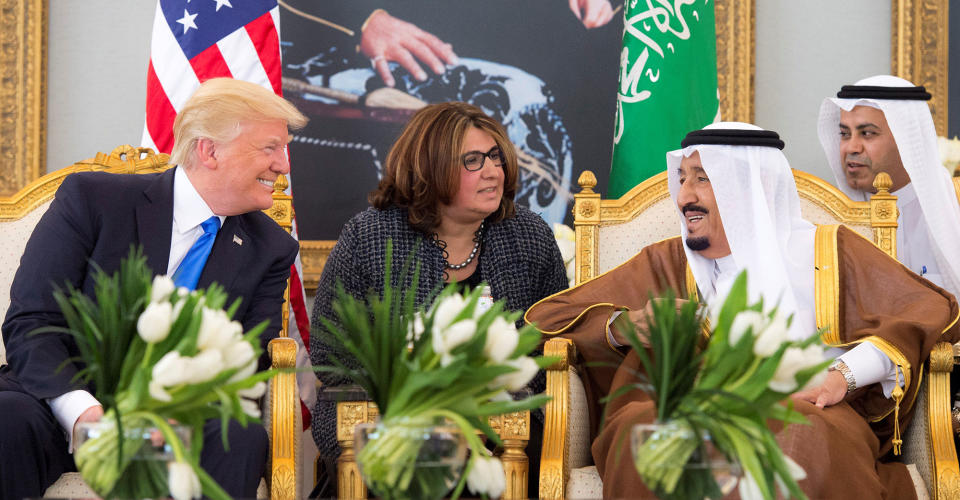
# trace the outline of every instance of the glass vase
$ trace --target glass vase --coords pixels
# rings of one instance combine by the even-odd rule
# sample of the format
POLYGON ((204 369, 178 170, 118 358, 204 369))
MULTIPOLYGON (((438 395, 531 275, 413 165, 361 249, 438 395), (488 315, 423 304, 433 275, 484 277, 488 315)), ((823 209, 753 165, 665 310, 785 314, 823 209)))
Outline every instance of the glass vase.
POLYGON ((704 432, 696 433, 685 421, 675 420, 663 423, 643 424, 635 425, 631 431, 631 445, 635 466, 648 488, 661 500, 700 498, 720 499, 735 489, 743 471, 736 461, 731 459, 713 443, 709 433, 704 432))
MULTIPOLYGON (((104 420, 97 422, 81 422, 77 424, 77 433, 75 437, 75 461, 85 483, 102 498, 158 498, 170 496, 168 482, 168 463, 175 461, 173 449, 156 427, 141 425, 123 426, 122 456, 118 458, 121 447, 116 422, 112 420, 104 420)), ((172 425, 173 430, 183 444, 185 451, 189 449, 191 432, 188 426, 172 425)))
POLYGON ((358 424, 355 429, 356 456, 361 475, 369 488, 378 496, 386 500, 412 499, 437 500, 444 497, 459 480, 465 464, 467 453, 466 441, 458 428, 447 425, 426 425, 417 422, 402 421, 386 423, 380 422, 373 424, 366 423, 358 424))

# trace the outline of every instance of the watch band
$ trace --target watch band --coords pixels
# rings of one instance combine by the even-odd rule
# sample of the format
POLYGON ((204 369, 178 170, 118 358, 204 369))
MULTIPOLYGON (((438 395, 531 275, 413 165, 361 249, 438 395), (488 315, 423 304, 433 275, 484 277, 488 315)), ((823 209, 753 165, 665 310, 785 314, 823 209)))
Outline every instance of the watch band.
POLYGON ((828 371, 839 371, 847 383, 847 392, 849 393, 854 391, 857 387, 856 381, 850 369, 843 360, 836 360, 828 369, 828 371))

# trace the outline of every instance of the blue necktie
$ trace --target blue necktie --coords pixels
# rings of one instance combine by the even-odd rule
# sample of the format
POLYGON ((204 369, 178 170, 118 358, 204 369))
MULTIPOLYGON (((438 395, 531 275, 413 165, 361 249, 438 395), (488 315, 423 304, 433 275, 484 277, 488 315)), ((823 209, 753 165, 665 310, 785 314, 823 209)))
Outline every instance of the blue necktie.
POLYGON ((174 284, 178 287, 185 287, 190 290, 195 290, 203 269, 211 251, 217 232, 220 226, 220 219, 216 216, 212 216, 201 223, 203 233, 188 251, 173 275, 174 284))

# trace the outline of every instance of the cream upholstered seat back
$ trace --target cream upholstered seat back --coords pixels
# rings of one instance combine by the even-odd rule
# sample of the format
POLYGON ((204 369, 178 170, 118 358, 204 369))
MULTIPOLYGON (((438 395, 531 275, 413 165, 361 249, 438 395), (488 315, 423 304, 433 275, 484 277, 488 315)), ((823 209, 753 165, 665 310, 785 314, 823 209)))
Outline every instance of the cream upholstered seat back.
MULTIPOLYGON (((618 199, 604 200, 592 190, 597 183, 592 172, 585 171, 578 180, 583 191, 575 196, 575 225, 577 233, 577 284, 611 269, 624 262, 648 245, 680 234, 680 218, 668 191, 666 171, 643 182, 618 199)), ((883 176, 877 176, 882 190, 869 202, 855 202, 829 183, 813 175, 795 170, 794 175, 801 201, 801 208, 804 218, 816 224, 832 224, 841 223, 876 243, 891 255, 896 255, 892 234, 895 233, 896 221, 895 197, 886 192, 889 183, 884 186, 883 176)))
MULTIPOLYGON (((46 201, 18 218, 7 219, 0 214, 0 241, 4 242, 0 250, 0 321, 4 318, 10 303, 10 287, 24 251, 27 242, 37 222, 49 206, 50 202, 46 201)), ((0 337, 0 364, 6 363, 4 343, 0 337)))

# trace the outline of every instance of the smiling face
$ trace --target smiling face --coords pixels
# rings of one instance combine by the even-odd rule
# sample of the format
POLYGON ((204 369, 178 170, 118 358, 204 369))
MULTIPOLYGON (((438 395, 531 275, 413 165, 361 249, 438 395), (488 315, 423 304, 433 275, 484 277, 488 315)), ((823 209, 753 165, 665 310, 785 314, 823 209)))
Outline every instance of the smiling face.
POLYGON ((201 139, 198 143, 197 152, 201 159, 200 171, 205 175, 205 182, 196 182, 191 178, 201 195, 213 211, 219 215, 235 215, 270 208, 272 204, 273 183, 279 175, 289 173, 289 165, 284 148, 289 140, 287 124, 284 120, 277 120, 244 122, 239 125, 239 134, 231 141, 216 143, 209 139, 201 139))
POLYGON ((841 111, 839 126, 840 142, 840 159, 846 180, 851 188, 861 191, 876 193, 873 183, 876 173, 883 172, 890 174, 893 184, 890 191, 896 191, 910 182, 909 176, 904 169, 894 137, 881 110, 867 106, 857 106, 849 111, 841 111))
POLYGON ((482 167, 475 171, 469 171, 462 165, 462 155, 472 152, 488 153, 498 145, 490 134, 478 128, 470 126, 464 135, 460 158, 456 159, 459 172, 459 188, 449 204, 441 204, 441 218, 461 223, 473 223, 483 220, 499 208, 504 190, 504 169, 489 158, 484 158, 482 167))
POLYGON ((680 186, 677 195, 677 204, 683 216, 688 232, 686 243, 690 249, 696 251, 705 258, 716 259, 730 254, 730 249, 710 181, 701 163, 699 152, 694 152, 691 156, 683 158, 677 172, 680 186))

